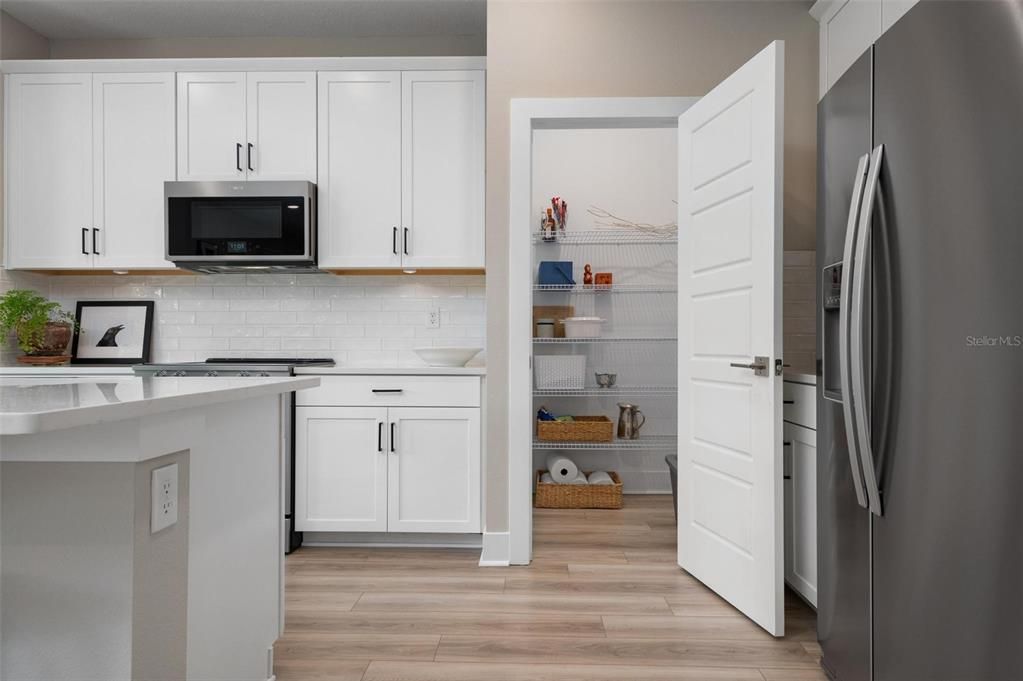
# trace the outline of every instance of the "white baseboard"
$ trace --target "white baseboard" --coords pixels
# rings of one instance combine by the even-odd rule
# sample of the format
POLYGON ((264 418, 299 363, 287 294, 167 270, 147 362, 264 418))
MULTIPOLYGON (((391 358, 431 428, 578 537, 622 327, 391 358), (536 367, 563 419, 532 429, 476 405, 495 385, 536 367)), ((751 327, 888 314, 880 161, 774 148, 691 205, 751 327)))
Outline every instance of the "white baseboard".
POLYGON ((481 534, 403 533, 322 532, 308 532, 304 533, 303 546, 316 547, 369 547, 392 548, 481 548, 481 534))
POLYGON ((483 537, 482 552, 479 564, 482 567, 506 567, 510 565, 510 553, 509 532, 484 532, 483 537))

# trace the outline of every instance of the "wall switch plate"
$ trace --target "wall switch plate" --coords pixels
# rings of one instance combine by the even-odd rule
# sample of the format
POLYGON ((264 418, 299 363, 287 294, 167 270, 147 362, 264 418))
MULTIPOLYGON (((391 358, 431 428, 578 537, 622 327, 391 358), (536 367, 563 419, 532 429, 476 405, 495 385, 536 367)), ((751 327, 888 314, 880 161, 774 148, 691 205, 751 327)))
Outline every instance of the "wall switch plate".
POLYGON ((433 308, 428 312, 427 317, 426 328, 435 329, 440 328, 440 308, 433 308))
POLYGON ((175 524, 178 518, 178 464, 171 464, 152 471, 151 514, 151 533, 155 533, 175 524))

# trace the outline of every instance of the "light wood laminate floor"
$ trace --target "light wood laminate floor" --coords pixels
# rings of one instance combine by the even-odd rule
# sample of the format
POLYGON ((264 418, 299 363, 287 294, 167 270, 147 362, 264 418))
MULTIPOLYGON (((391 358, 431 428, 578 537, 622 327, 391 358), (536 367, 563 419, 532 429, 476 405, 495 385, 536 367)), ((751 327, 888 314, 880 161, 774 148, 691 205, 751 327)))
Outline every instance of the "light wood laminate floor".
POLYGON ((826 681, 818 665, 814 612, 791 594, 786 597, 786 638, 771 638, 675 564, 675 531, 670 496, 629 496, 622 511, 535 510, 534 561, 529 567, 479 568, 479 550, 445 549, 302 548, 287 558, 286 632, 275 648, 276 672, 280 681, 826 681))

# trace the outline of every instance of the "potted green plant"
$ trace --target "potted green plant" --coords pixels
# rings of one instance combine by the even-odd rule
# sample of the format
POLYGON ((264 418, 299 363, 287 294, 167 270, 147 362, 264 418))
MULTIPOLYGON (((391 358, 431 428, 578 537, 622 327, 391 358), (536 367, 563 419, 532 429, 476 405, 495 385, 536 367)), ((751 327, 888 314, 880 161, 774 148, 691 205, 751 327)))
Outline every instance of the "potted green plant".
POLYGON ((18 346, 26 355, 17 359, 22 363, 34 364, 59 363, 67 360, 67 350, 76 327, 76 321, 73 315, 61 309, 58 303, 51 301, 31 290, 12 289, 0 297, 0 339, 6 340, 13 330, 17 338, 18 346))

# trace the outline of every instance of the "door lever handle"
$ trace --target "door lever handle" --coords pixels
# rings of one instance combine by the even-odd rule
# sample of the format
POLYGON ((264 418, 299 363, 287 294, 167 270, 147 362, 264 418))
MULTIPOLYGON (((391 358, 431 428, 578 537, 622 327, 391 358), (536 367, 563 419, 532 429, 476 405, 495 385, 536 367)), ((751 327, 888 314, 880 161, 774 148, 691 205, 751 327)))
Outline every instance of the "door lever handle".
POLYGON ((767 376, 768 374, 769 358, 762 356, 755 356, 753 363, 730 363, 730 367, 748 369, 753 370, 756 376, 767 376))

